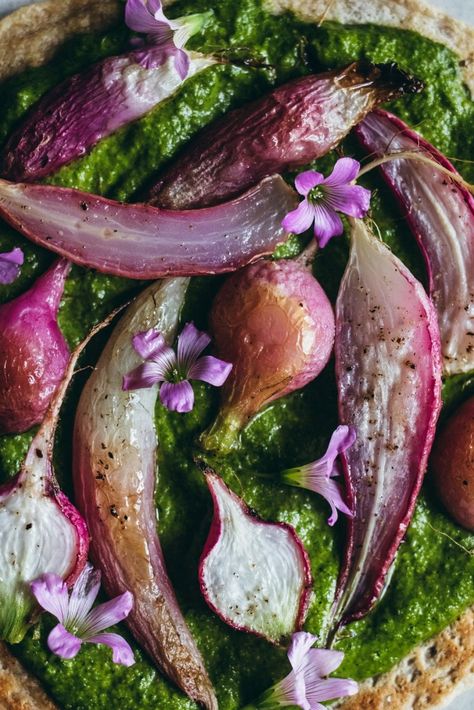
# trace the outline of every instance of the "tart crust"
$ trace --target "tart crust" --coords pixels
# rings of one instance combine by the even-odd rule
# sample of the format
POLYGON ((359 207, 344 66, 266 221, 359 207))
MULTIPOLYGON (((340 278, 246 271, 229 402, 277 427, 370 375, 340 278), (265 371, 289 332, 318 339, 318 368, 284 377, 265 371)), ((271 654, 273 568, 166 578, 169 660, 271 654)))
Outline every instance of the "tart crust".
MULTIPOLYGON (((420 710, 437 707, 458 693, 474 685, 474 607, 464 612, 460 618, 432 639, 418 646, 389 672, 363 682, 357 695, 336 705, 339 710, 420 710)), ((109 27, 121 17, 124 5, 118 0, 45 0, 41 3, 21 8, 0 21, 0 81, 31 67, 47 62, 64 40, 75 34, 109 27)), ((447 46, 458 54, 465 81, 474 96, 474 29, 417 0, 266 0, 267 7, 274 12, 290 10, 302 18, 320 23, 329 20, 350 24, 372 23, 413 30, 447 46)), ((38 681, 26 672, 4 644, 0 643, 0 710, 54 710, 57 706, 49 700, 38 681)))

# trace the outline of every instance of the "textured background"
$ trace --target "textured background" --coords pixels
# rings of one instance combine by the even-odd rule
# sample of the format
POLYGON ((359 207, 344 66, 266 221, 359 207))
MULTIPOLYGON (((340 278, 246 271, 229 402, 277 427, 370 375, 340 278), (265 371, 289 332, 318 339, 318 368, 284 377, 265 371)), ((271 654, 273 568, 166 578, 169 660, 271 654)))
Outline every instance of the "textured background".
MULTIPOLYGON (((474 25, 474 0, 430 0, 431 4, 439 7, 454 16, 465 21, 469 21, 474 25)), ((0 0, 0 15, 8 12, 22 5, 29 4, 32 0, 0 0)))
MULTIPOLYGON (((444 10, 450 14, 469 23, 474 25, 474 0, 429 0, 432 4, 444 10)), ((455 699, 450 705, 443 710, 474 710, 474 689, 455 699)), ((14 9, 23 5, 29 4, 31 0, 0 0, 0 16, 6 14, 14 9)))

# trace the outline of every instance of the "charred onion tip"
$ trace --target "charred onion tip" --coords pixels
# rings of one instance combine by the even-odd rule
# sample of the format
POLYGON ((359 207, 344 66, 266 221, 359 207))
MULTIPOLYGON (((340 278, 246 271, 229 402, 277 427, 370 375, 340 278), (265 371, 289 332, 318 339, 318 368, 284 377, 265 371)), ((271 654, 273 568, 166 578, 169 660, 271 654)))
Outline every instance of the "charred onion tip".
POLYGON ((425 85, 421 79, 409 74, 400 68, 397 63, 393 62, 376 64, 362 60, 354 64, 354 73, 361 75, 367 80, 376 84, 378 88, 393 92, 388 94, 388 96, 409 93, 419 93, 424 89, 425 85))
POLYGON ((415 76, 411 75, 399 68, 397 64, 393 62, 389 63, 379 64, 374 65, 380 72, 378 79, 379 82, 387 84, 387 87, 393 87, 393 89, 401 93, 420 93, 425 87, 424 81, 415 76))
POLYGON ((206 476, 209 474, 215 474, 214 470, 202 459, 198 457, 194 457, 194 461, 195 465, 199 468, 202 474, 206 476))

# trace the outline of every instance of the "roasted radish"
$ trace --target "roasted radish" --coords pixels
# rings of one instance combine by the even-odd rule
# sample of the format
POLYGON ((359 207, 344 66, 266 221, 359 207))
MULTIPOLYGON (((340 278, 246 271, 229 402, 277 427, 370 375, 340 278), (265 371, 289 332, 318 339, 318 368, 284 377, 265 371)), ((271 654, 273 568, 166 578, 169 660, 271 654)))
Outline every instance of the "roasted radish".
POLYGON ((376 65, 359 62, 335 71, 301 77, 279 87, 263 97, 230 113, 202 131, 195 141, 163 176, 151 193, 151 202, 165 208, 186 209, 216 204, 240 194, 266 176, 287 171, 307 164, 337 146, 354 125, 377 105, 408 92, 418 92, 422 87, 421 82, 405 74, 394 65, 376 65))
POLYGON ((133 121, 139 119, 160 103, 175 94, 184 81, 216 63, 217 59, 183 49, 184 43, 204 25, 210 13, 196 14, 170 21, 164 17, 160 2, 154 0, 153 5, 160 15, 159 19, 150 10, 145 0, 127 0, 126 21, 129 27, 147 35, 147 43, 129 53, 104 59, 79 74, 69 77, 41 98, 10 138, 5 148, 0 166, 0 174, 15 181, 35 181, 54 172, 64 165, 82 156, 98 142, 133 121))
POLYGON ((42 421, 54 393, 63 378, 69 357, 69 348, 57 322, 57 315, 66 279, 70 266, 66 260, 60 259, 38 278, 30 289, 15 299, 0 306, 0 433, 22 433, 42 421))
POLYGON ((209 606, 227 623, 240 630, 258 634, 275 643, 280 642, 302 626, 306 614, 312 583, 309 559, 294 529, 289 524, 265 522, 227 487, 223 480, 210 469, 205 467, 205 476, 214 502, 214 516, 199 567, 199 575, 201 590, 209 606))
POLYGON ((440 433, 436 438, 431 458, 431 463, 434 473, 438 494, 446 508, 456 522, 474 532, 474 398, 470 398, 452 415, 440 433))
POLYGON ((89 536, 85 521, 58 486, 52 464, 54 437, 60 410, 78 358, 83 349, 93 335, 111 320, 112 316, 94 329, 90 334, 76 349, 70 359, 67 370, 53 398, 45 418, 38 432, 33 439, 19 473, 13 480, 0 487, 0 638, 14 644, 21 641, 35 615, 36 605, 30 589, 30 583, 45 574, 51 573, 64 580, 69 585, 74 583, 86 563, 89 544, 89 536))
POLYGON ((307 266, 292 260, 264 261, 246 268, 231 276, 217 294, 210 314, 210 325, 218 356, 234 365, 221 391, 221 407, 216 421, 201 438, 201 444, 205 449, 227 452, 237 443, 239 433, 260 410, 270 402, 304 386, 318 375, 329 359, 334 341, 334 316, 329 300, 307 266))

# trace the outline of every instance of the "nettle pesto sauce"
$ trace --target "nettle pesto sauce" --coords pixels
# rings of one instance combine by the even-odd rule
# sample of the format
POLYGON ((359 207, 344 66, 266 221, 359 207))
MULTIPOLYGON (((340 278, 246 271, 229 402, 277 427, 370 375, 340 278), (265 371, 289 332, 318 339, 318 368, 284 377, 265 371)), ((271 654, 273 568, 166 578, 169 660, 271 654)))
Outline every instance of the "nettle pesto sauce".
MULTIPOLYGON (((320 27, 300 23, 291 16, 273 17, 263 10, 258 0, 199 0, 175 4, 173 16, 213 8, 214 17, 203 33, 192 40, 192 47, 208 53, 227 48, 230 59, 251 58, 273 66, 266 70, 226 64, 214 67, 187 82, 176 96, 98 145, 86 157, 60 170, 50 181, 125 200, 141 199, 156 172, 178 153, 200 128, 232 108, 299 74, 340 66, 361 57, 377 62, 395 61, 427 82, 424 93, 398 101, 392 108, 448 156, 461 159, 472 157, 474 106, 462 82, 457 57, 449 50, 412 32, 369 26, 348 27, 326 22, 320 27)), ((170 574, 188 622, 205 659, 222 710, 236 710, 289 671, 285 650, 273 648, 263 640, 230 629, 211 613, 198 593, 197 564, 209 526, 212 504, 201 475, 192 462, 193 442, 216 413, 217 395, 204 385, 198 385, 195 411, 185 416, 167 412, 158 404, 155 420, 160 441, 158 486, 156 497, 160 534, 170 574)), ((213 462, 230 486, 265 518, 294 524, 311 558, 315 591, 305 629, 322 636, 335 587, 343 543, 342 526, 327 527, 328 507, 320 497, 258 478, 254 471, 270 473, 311 460, 321 454, 337 421, 335 381, 332 362, 313 384, 267 408, 244 433, 240 448, 225 460, 213 462)), ((340 673, 359 679, 388 670, 414 646, 443 628, 474 601, 474 537, 451 522, 437 503, 428 476, 412 523, 399 552, 390 585, 374 611, 363 620, 348 626, 335 646, 346 653, 340 673)), ((45 617, 13 651, 38 677, 59 706, 76 710, 135 709, 183 710, 197 707, 165 680, 136 647, 137 664, 129 669, 113 665, 109 649, 86 645, 74 661, 64 661, 49 653, 45 640, 53 622, 45 617)), ((102 57, 128 49, 129 32, 122 27, 104 34, 80 37, 67 44, 50 66, 28 71, 1 86, 0 144, 40 95, 63 78, 102 57)), ((71 345, 78 343, 92 324, 138 290, 141 284, 74 267, 63 300, 59 321, 71 345)), ((373 189, 373 215, 384 238, 420 279, 426 278, 415 243, 391 198, 375 175, 365 183, 373 189)), ((0 228, 0 251, 19 244, 27 255, 21 277, 10 287, 1 287, 0 299, 6 300, 23 291, 51 260, 51 255, 34 246, 3 224, 0 228)), ((71 495, 71 433, 74 409, 87 373, 78 375, 64 409, 56 449, 56 466, 64 489, 71 495)), ((316 257, 315 272, 332 300, 335 296, 348 254, 347 238, 336 239, 316 257)), ((183 317, 205 328, 209 304, 221 279, 208 277, 193 280, 183 317)), ((30 439, 28 434, 0 438, 0 471, 3 478, 16 473, 30 439)), ((443 416, 474 390, 474 375, 451 377, 444 386, 445 407, 443 416)), ((98 337, 84 360, 93 364, 107 335, 98 337)), ((296 240, 278 252, 280 256, 293 255, 299 249, 296 240)), ((473 165, 458 163, 466 178, 474 180, 473 165)), ((358 154, 349 140, 344 147, 348 154, 358 154)), ((328 160, 316 163, 324 171, 328 160)))

